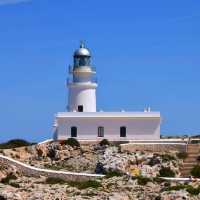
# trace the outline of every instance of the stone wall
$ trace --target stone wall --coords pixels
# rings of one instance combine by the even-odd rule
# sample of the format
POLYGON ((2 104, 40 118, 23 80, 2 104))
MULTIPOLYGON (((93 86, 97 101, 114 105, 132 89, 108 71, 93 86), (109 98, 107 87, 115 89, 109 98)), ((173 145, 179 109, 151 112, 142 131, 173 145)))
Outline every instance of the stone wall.
POLYGON ((68 172, 51 170, 46 169, 42 169, 31 166, 25 164, 8 157, 1 155, 0 156, 0 164, 3 163, 4 163, 8 165, 12 165, 16 167, 23 175, 31 177, 37 177, 41 176, 52 177, 58 177, 65 180, 70 181, 82 181, 93 180, 95 179, 104 177, 104 175, 93 174, 79 173, 68 172))
POLYGON ((187 145, 184 143, 145 143, 129 143, 127 144, 121 144, 121 151, 135 152, 136 151, 143 151, 160 152, 166 152, 175 151, 182 152, 186 152, 187 148, 187 145))

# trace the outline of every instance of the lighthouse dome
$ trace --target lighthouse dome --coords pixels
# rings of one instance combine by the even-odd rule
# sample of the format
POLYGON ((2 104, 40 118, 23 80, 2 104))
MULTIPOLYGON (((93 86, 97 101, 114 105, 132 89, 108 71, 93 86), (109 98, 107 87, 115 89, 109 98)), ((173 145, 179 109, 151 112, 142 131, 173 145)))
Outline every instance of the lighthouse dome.
POLYGON ((74 53, 74 57, 86 56, 89 57, 91 56, 89 49, 85 48, 83 43, 81 43, 80 48, 75 51, 74 53))

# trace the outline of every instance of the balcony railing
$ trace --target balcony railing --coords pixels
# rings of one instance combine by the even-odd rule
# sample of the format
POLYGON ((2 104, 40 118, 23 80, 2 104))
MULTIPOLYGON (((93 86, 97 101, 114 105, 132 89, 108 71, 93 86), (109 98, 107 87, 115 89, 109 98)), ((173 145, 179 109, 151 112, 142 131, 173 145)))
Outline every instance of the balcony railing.
POLYGON ((96 77, 92 77, 90 81, 74 81, 73 78, 68 78, 66 82, 67 82, 67 85, 72 84, 94 84, 92 83, 98 84, 98 81, 96 77))
MULTIPOLYGON (((90 69, 91 72, 96 73, 96 68, 95 67, 87 66, 89 67, 84 66, 83 67, 79 67, 80 70, 81 69, 86 69, 84 68, 90 69)), ((70 65, 68 68, 69 74, 71 74, 77 69, 78 69, 79 68, 75 68, 74 67, 70 65)))

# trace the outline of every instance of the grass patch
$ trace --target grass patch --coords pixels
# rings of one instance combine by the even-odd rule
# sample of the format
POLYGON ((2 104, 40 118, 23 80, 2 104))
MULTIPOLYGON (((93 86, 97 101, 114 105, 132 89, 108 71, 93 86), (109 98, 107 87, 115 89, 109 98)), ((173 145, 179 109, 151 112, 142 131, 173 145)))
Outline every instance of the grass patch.
POLYGON ((90 180, 88 181, 79 182, 77 181, 71 181, 66 184, 70 185, 68 186, 75 187, 81 190, 82 189, 90 188, 94 188, 96 189, 100 187, 101 187, 101 183, 95 180, 90 180))

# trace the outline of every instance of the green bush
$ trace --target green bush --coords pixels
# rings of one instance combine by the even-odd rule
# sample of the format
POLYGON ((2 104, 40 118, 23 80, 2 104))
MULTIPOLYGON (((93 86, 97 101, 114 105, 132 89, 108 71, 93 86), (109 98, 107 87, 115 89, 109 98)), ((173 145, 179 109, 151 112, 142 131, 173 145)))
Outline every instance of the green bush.
POLYGON ((157 164, 160 164, 160 160, 156 157, 155 156, 151 158, 148 164, 148 165, 153 166, 157 164))
POLYGON ((101 183, 95 180, 91 180, 87 181, 80 182, 76 181, 72 181, 68 182, 68 185, 72 186, 70 187, 75 187, 81 190, 82 189, 90 188, 94 188, 96 189, 100 187, 101 185, 101 183))
POLYGON ((180 159, 186 159, 188 155, 186 152, 179 152, 178 154, 177 152, 177 157, 180 159))
POLYGON ((200 142, 200 140, 191 140, 190 143, 193 144, 199 144, 200 142))
POLYGON ((105 173, 106 176, 104 177, 109 178, 116 176, 116 177, 123 176, 123 173, 119 171, 115 170, 111 171, 109 171, 105 173))
POLYGON ((109 147, 110 143, 107 139, 102 139, 104 140, 101 140, 99 144, 101 145, 99 146, 104 146, 108 145, 109 147))
POLYGON ((149 182, 151 182, 151 179, 147 177, 139 176, 138 175, 137 180, 138 184, 141 185, 145 185, 149 182))
POLYGON ((164 189, 167 191, 175 190, 176 191, 181 190, 185 190, 192 195, 198 195, 200 192, 200 187, 194 188, 193 186, 189 185, 188 185, 178 184, 180 185, 172 186, 164 189))
POLYGON ((171 170, 170 167, 162 167, 159 172, 161 178, 162 177, 175 177, 175 175, 174 171, 171 170))
POLYGON ((27 140, 18 139, 14 139, 12 140, 11 140, 5 143, 0 144, 0 149, 12 149, 16 148, 21 147, 32 145, 33 144, 26 141, 27 140))
POLYGON ((188 185, 186 189, 186 191, 192 195, 199 195, 200 191, 200 187, 196 188, 195 188, 190 185, 188 185))
POLYGON ((10 180, 15 180, 18 178, 16 176, 12 174, 8 174, 6 177, 1 180, 1 183, 5 184, 9 184, 10 180))
POLYGON ((167 154, 162 154, 161 157, 163 162, 168 162, 174 160, 176 160, 174 156, 167 154))
POLYGON ((196 165, 192 168, 191 173, 191 175, 197 178, 200 178, 200 165, 196 165))
POLYGON ((67 182, 62 179, 57 177, 49 177, 47 178, 46 179, 46 183, 49 184, 64 184, 67 182))
POLYGON ((63 144, 68 145, 72 147, 80 147, 80 143, 78 142, 79 141, 74 138, 69 138, 63 142, 65 143, 63 144))
POLYGON ((180 184, 178 185, 169 187, 165 189, 165 190, 169 191, 174 190, 176 191, 185 189, 187 187, 184 185, 180 184))
POLYGON ((16 188, 20 188, 20 185, 18 183, 12 182, 8 185, 12 185, 11 186, 16 188))

